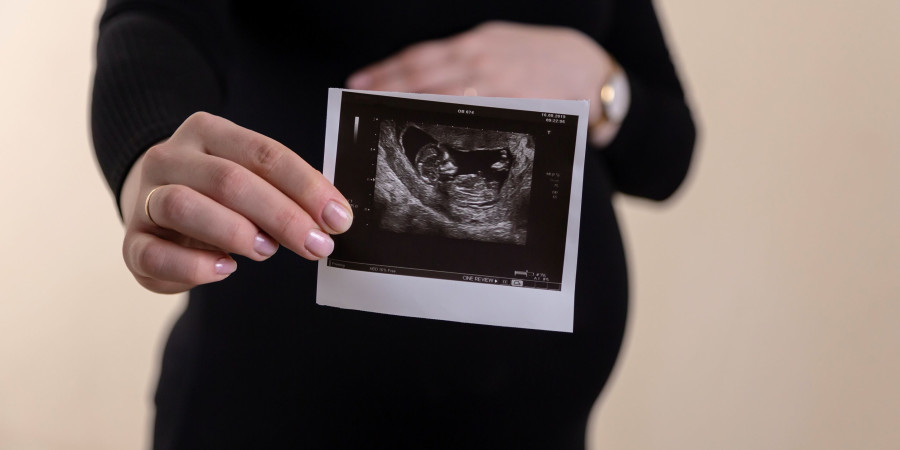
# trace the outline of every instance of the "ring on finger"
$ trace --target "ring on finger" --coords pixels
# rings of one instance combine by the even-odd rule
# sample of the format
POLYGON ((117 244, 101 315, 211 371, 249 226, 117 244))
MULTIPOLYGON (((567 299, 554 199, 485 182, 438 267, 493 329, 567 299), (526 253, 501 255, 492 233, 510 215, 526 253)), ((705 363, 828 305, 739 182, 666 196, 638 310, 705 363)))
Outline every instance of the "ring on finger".
POLYGON ((159 227, 160 225, 154 221, 150 213, 149 204, 150 206, 150 200, 153 194, 159 189, 164 186, 157 186, 148 193, 145 199, 144 209, 147 219, 155 226, 159 227))

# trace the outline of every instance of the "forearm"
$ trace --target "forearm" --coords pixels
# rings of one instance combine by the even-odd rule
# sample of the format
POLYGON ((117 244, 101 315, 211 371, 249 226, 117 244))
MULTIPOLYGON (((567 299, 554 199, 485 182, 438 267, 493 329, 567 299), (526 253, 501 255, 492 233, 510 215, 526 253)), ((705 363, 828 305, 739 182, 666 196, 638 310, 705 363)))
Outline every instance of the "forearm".
POLYGON ((631 77, 629 81, 631 90, 630 110, 615 139, 603 152, 609 165, 617 191, 661 201, 673 194, 685 177, 689 167, 696 138, 695 126, 690 112, 683 98, 675 95, 631 77))
POLYGON ((629 110, 615 138, 602 152, 608 164, 616 189, 622 192, 652 199, 661 200, 671 195, 684 179, 690 163, 696 136, 695 126, 650 0, 630 0, 617 3, 614 29, 604 43, 611 55, 620 63, 628 77, 630 96, 629 110))

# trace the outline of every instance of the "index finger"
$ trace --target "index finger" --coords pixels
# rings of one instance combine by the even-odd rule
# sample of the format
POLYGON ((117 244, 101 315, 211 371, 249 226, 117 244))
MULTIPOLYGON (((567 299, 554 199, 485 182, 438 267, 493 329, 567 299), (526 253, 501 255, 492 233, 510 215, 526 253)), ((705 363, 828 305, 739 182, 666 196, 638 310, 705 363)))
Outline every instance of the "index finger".
MULTIPOLYGON (((318 225, 331 234, 337 234, 346 231, 352 223, 352 209, 346 199, 323 175, 290 149, 273 139, 235 124, 229 120, 206 113, 196 113, 184 122, 184 133, 187 138, 196 140, 208 154, 234 161, 267 181, 294 201, 313 218, 318 225)), ((181 138, 178 130, 172 139, 181 138)))

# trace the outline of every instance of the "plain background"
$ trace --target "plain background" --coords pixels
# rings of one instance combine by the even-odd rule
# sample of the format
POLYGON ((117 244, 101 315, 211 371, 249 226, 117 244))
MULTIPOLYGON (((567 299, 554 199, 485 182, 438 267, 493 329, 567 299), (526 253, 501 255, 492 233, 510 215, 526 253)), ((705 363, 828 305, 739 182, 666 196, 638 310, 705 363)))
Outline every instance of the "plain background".
MULTIPOLYGON (((617 201, 629 253, 633 296, 626 343, 613 380, 599 400, 588 436, 596 449, 900 449, 900 166, 900 50, 900 2, 828 0, 725 2, 709 0, 664 0, 657 3, 702 132, 691 176, 676 197, 663 205, 621 197, 617 201)), ((0 267, 0 449, 119 449, 147 447, 153 385, 162 342, 184 298, 152 295, 139 288, 120 261, 121 230, 110 195, 100 178, 90 149, 87 113, 98 1, 1 1, 0 6, 0 267)))

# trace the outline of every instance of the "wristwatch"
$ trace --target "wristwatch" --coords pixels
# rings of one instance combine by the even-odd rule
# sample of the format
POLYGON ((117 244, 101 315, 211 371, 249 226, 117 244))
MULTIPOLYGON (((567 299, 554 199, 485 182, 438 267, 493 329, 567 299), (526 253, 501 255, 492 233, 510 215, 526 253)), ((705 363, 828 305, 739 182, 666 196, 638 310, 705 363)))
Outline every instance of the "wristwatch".
POLYGON ((615 137, 621 124, 627 115, 630 105, 630 87, 627 76, 624 71, 618 64, 614 64, 613 70, 604 82, 600 90, 600 117, 589 125, 589 141, 594 145, 604 149, 615 137))
POLYGON ((601 118, 601 122, 610 122, 614 124, 620 124, 624 119, 628 111, 630 102, 630 91, 628 79, 622 67, 616 66, 612 73, 603 84, 600 91, 601 118))

